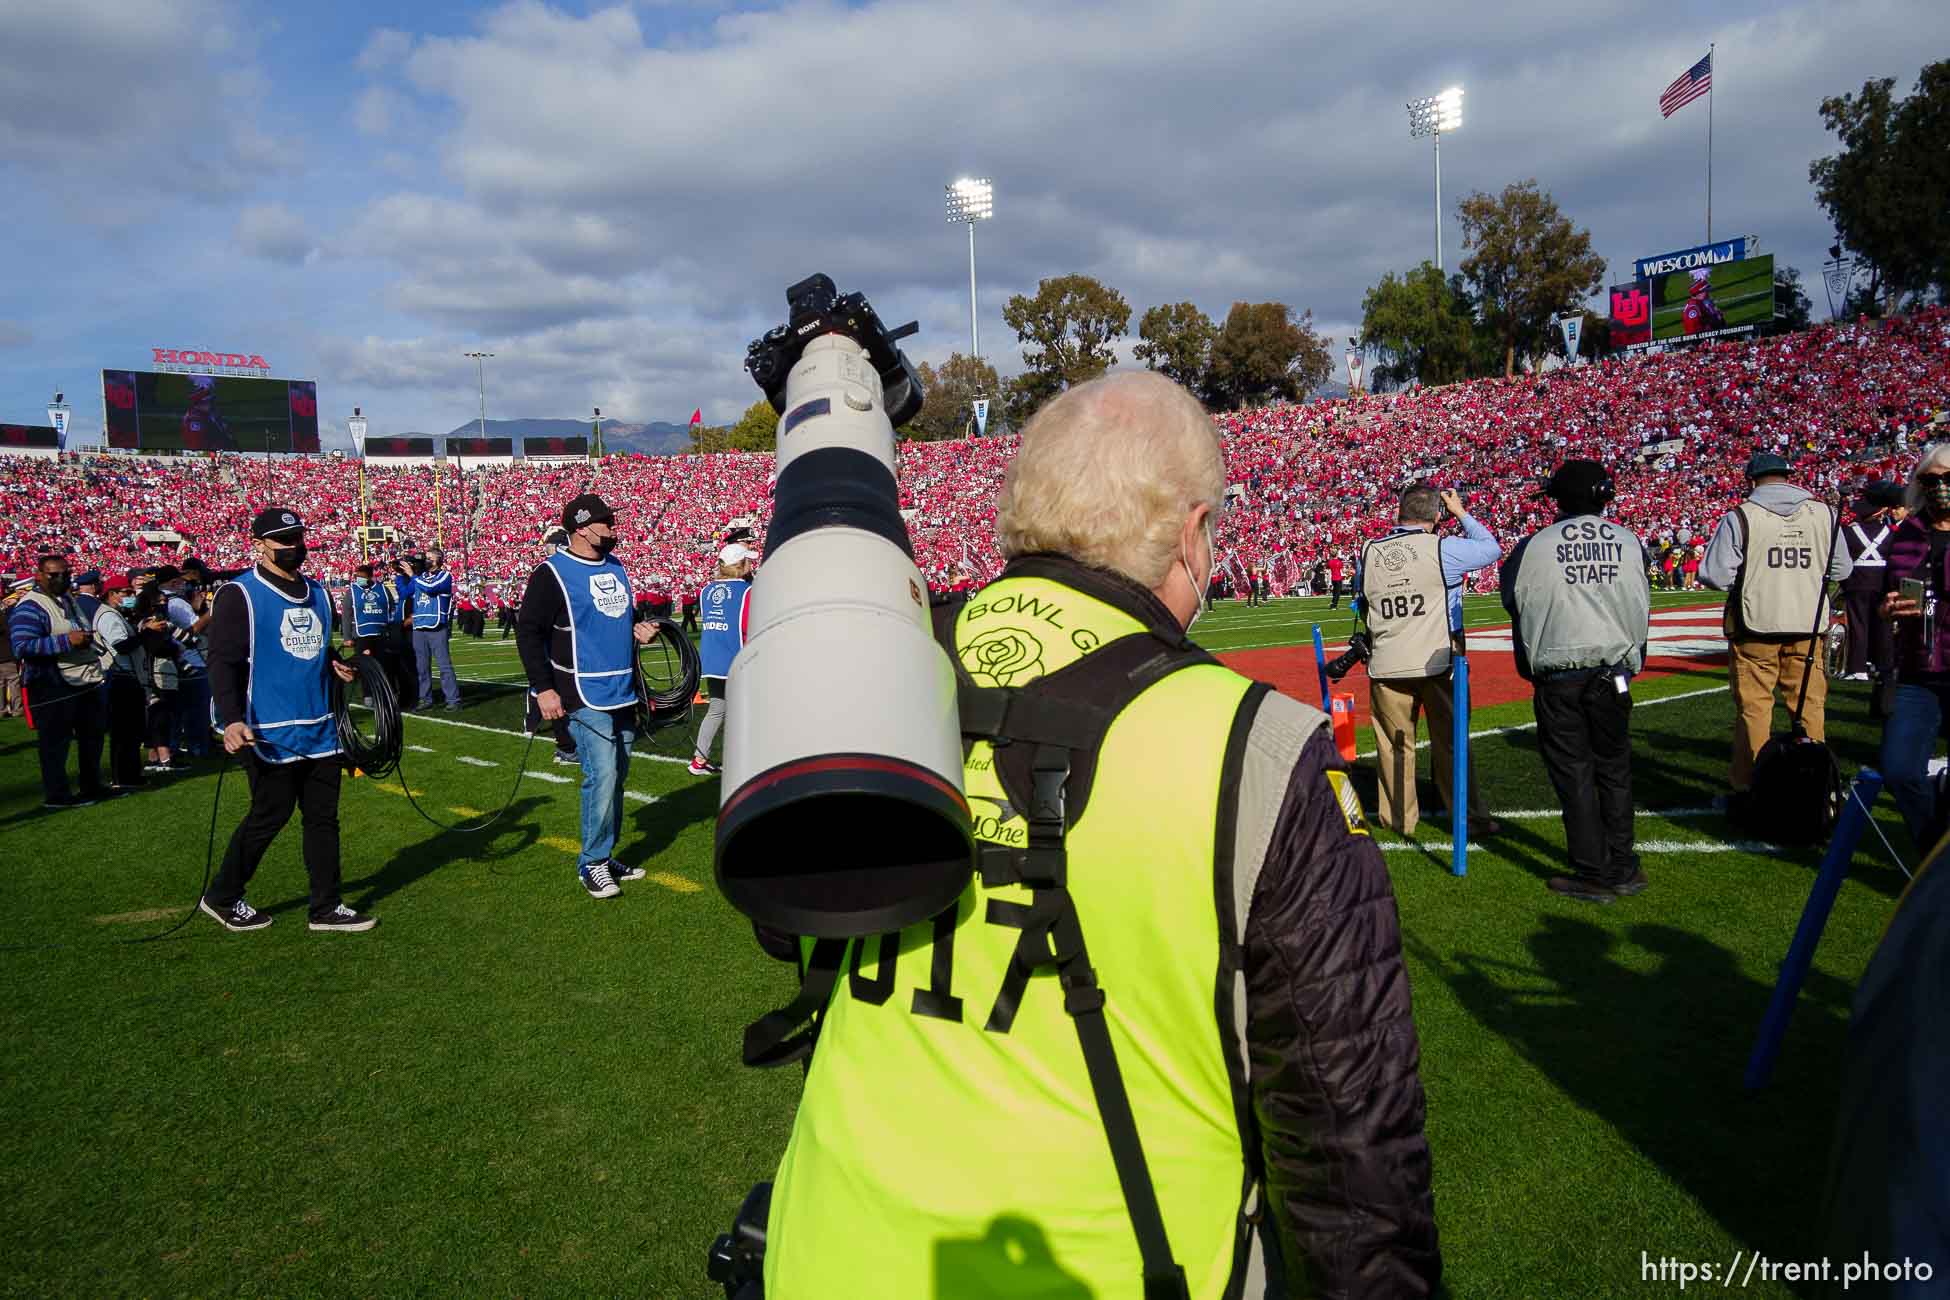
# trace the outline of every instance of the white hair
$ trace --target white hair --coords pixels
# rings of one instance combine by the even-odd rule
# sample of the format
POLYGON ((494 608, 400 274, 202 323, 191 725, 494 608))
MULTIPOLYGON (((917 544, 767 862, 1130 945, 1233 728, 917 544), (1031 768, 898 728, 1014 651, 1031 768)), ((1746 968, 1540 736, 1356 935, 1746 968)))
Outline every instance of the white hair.
POLYGON ((1185 388, 1154 372, 1137 371, 1103 377, 1072 388, 1043 406, 1024 428, 1020 449, 1008 468, 997 501, 996 535, 1006 557, 1049 551, 1125 575, 1150 589, 1161 585, 1175 557, 1184 518, 1201 502, 1216 513, 1224 487, 1224 465, 1217 431, 1211 418, 1185 388))
POLYGON ((1926 473, 1942 473, 1950 470, 1950 441, 1938 441, 1926 447, 1920 457, 1906 484, 1903 504, 1912 514, 1921 513, 1926 504, 1919 478, 1926 473))

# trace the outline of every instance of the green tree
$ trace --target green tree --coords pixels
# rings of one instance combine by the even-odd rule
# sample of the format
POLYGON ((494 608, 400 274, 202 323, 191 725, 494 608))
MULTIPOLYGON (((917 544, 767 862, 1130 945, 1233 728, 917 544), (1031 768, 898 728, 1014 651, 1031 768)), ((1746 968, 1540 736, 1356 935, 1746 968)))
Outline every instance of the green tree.
POLYGON ((1906 294, 1934 285, 1950 291, 1950 59, 1924 66, 1912 94, 1899 101, 1892 96, 1894 78, 1870 79, 1859 94, 1825 98, 1819 110, 1827 129, 1839 137, 1842 152, 1812 161, 1808 171, 1819 204, 1827 211, 1843 244, 1872 264, 1871 295, 1881 292, 1892 310, 1906 294))
POLYGON ((1134 355, 1149 368, 1196 392, 1204 389, 1218 327, 1194 303, 1186 302, 1154 306, 1144 313, 1139 326, 1140 341, 1133 350, 1134 355))
POLYGON ((1537 357, 1548 351, 1554 316, 1577 308, 1602 285, 1606 262, 1592 250, 1589 232, 1576 228, 1534 179, 1510 185, 1498 197, 1476 191, 1457 205, 1466 249, 1472 250, 1460 269, 1477 293, 1482 321, 1502 343, 1504 375, 1513 375, 1518 356, 1537 357))
POLYGON ((1003 388, 996 370, 985 361, 956 352, 951 354, 938 369, 923 362, 916 367, 926 393, 922 411, 902 429, 906 436, 923 442, 963 436, 970 428, 973 418, 972 401, 978 397, 992 399, 990 429, 995 427, 1001 414, 1003 388))
POLYGON ((1042 280, 1034 297, 1012 296, 1004 307, 1004 318, 1024 346, 1023 357, 1027 370, 1039 376, 1030 387, 1043 398, 1102 374, 1117 361, 1113 345, 1128 329, 1131 308, 1121 294, 1088 275, 1074 274, 1042 280))
POLYGON ((773 451, 776 447, 779 417, 767 399, 761 398, 747 408, 736 424, 729 429, 726 440, 728 449, 742 451, 773 451))
POLYGON ((1474 374, 1476 322, 1472 302, 1459 277, 1446 281, 1431 261, 1427 261, 1399 277, 1390 271, 1364 295, 1360 345, 1375 351, 1381 359, 1373 372, 1374 386, 1381 391, 1415 378, 1425 385, 1446 384, 1474 374))
POLYGON ((1811 325, 1812 304, 1802 285, 1801 272, 1796 268, 1782 266, 1777 263, 1775 273, 1775 309, 1774 332, 1805 330, 1811 325))
POLYGON ((1287 304, 1235 302, 1212 345, 1206 397, 1213 405, 1230 408, 1281 398, 1296 400, 1322 385, 1333 371, 1327 341, 1312 328, 1310 312, 1296 318, 1287 304))

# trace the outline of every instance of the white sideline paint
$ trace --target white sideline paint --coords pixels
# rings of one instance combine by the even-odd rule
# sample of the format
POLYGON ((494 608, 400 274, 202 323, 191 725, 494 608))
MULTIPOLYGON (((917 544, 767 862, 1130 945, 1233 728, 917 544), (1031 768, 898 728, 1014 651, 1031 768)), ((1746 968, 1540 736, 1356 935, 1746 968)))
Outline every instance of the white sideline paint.
POLYGON ((530 769, 524 772, 525 778, 555 784, 576 784, 575 779, 548 772, 539 771, 530 769))
POLYGON ((404 746, 407 750, 422 753, 434 753, 439 751, 437 751, 429 747, 412 744, 408 744, 404 746))
MULTIPOLYGON (((417 713, 406 714, 415 721, 465 729, 491 734, 502 735, 527 740, 531 733, 487 726, 417 713)), ((634 753, 632 758, 688 765, 689 760, 665 755, 634 753)), ((359 708, 370 709, 367 705, 359 704, 359 708)))
MULTIPOLYGON (((1725 815, 1710 808, 1700 807, 1662 810, 1652 809, 1634 809, 1634 817, 1639 818, 1675 820, 1725 815)), ((1561 809, 1530 809, 1529 810, 1497 811, 1489 815, 1502 820, 1553 820, 1562 816, 1561 809)))
POLYGON ((498 763, 494 761, 481 759, 470 755, 455 755, 455 761, 472 766, 489 768, 498 767, 498 763))
MULTIPOLYGON (((1758 841, 1636 840, 1633 846, 1635 851, 1646 854, 1712 854, 1733 852, 1752 853, 1777 853, 1783 851, 1779 845, 1758 841)), ((1432 853, 1446 853, 1452 851, 1452 840, 1431 841, 1426 842, 1380 841, 1377 846, 1384 852, 1426 851, 1432 853)), ((1481 843, 1472 841, 1466 846, 1471 853, 1487 851, 1481 843)))
POLYGON ((660 797, 627 790, 624 790, 624 797, 628 800, 647 805, 659 802, 660 797))
MULTIPOLYGON (((1645 701, 1634 701, 1634 710, 1697 697, 1724 693, 1728 691, 1727 685, 1679 693, 1645 701)), ((1535 729, 1536 724, 1534 720, 1530 722, 1469 732, 1470 739, 1474 739, 1535 729)), ((1375 750, 1357 751, 1357 758, 1375 758, 1375 750)), ((1429 746, 1430 740, 1417 741, 1416 749, 1420 750, 1429 746)))

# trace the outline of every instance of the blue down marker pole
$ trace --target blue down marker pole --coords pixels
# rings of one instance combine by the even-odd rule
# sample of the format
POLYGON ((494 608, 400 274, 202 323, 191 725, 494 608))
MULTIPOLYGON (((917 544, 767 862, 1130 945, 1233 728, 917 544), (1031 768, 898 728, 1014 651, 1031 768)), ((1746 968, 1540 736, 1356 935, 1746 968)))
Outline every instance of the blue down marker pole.
POLYGON ((1747 1067, 1743 1086, 1750 1090, 1765 1087, 1770 1080, 1789 1021, 1828 917, 1885 780, 1875 769, 1862 768, 1846 801, 1782 966, 1747 1067))
POLYGON ((1323 639, 1320 625, 1316 623, 1312 625, 1313 642, 1322 703, 1322 710, 1332 717, 1332 706, 1323 639))
POLYGON ((1452 874, 1458 877, 1466 876, 1468 854, 1469 704, 1468 661, 1465 653, 1457 653, 1453 660, 1453 756, 1454 770, 1452 780, 1452 874))

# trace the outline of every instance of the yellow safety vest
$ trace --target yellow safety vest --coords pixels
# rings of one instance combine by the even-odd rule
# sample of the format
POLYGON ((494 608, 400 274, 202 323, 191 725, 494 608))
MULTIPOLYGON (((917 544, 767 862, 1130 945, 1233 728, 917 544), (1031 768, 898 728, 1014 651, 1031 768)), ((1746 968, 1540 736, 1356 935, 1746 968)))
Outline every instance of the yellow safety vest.
MULTIPOLYGON (((1056 976, 1047 966, 1030 975, 1010 1016, 1005 987, 1029 890, 1016 884, 990 888, 977 877, 952 912, 894 935, 853 942, 822 1025, 790 1142, 774 1182, 764 1266, 767 1300, 943 1300, 1088 1293, 1103 1300, 1141 1295, 1140 1256, 1077 1038, 1056 976)), ((1247 1211, 1259 1208, 1239 1125, 1249 1095, 1232 1025, 1233 979, 1219 979, 1232 892, 1217 900, 1219 820, 1229 744, 1253 684, 1220 665, 1195 665, 1165 676, 1119 713, 1103 739, 1088 805, 1066 836, 1069 888, 1106 1001, 1105 1013, 1173 1252, 1195 1297, 1221 1297, 1246 1256, 1247 1211)), ((983 589, 962 608, 954 633, 961 661, 979 686, 1021 686, 1143 626, 1129 614, 1053 580, 1014 575, 983 589)), ((1015 848, 1026 842, 1026 824, 996 776, 989 743, 979 740, 968 750, 965 781, 978 839, 1015 848)))

